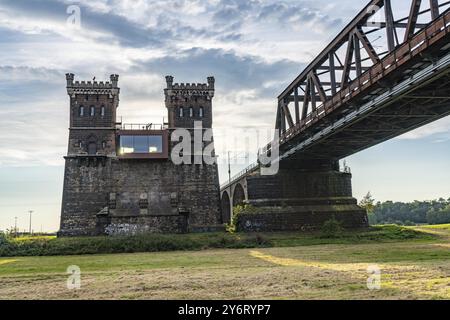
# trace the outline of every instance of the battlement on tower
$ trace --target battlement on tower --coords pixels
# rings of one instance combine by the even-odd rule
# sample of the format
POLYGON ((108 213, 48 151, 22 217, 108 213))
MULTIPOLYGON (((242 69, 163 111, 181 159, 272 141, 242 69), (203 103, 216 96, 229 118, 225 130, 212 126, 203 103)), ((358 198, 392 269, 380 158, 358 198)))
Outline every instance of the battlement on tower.
POLYGON ((167 84, 167 88, 165 91, 166 96, 187 95, 206 95, 212 97, 214 96, 215 86, 215 77, 207 77, 207 83, 174 83, 174 78, 171 76, 167 76, 166 79, 167 84))
POLYGON ((78 94, 107 94, 114 95, 118 94, 120 90, 118 87, 118 83, 119 75, 110 75, 110 81, 74 81, 75 75, 70 73, 66 74, 67 88, 69 95, 78 94))

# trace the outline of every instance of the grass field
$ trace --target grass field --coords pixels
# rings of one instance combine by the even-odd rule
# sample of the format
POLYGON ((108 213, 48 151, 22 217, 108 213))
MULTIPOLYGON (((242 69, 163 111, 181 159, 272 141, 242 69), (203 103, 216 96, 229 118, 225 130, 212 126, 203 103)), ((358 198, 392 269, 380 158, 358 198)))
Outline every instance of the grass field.
POLYGON ((236 249, 216 249, 189 251, 97 255, 0 258, 0 299, 450 299, 450 225, 438 226, 414 227, 422 233, 413 238, 390 237, 379 238, 376 230, 372 237, 364 233, 338 239, 320 239, 311 235, 295 235, 267 234, 262 236, 270 240, 271 247, 236 249), (78 265, 81 270, 81 289, 68 291, 66 284, 68 276, 66 270, 69 265, 78 265), (367 290, 368 266, 378 266, 381 271, 381 290, 367 290))

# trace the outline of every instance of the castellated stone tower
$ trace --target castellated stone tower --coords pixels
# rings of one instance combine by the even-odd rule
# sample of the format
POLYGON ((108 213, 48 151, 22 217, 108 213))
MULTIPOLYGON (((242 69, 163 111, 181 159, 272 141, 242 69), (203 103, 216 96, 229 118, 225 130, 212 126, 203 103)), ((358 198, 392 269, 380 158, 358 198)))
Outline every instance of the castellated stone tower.
POLYGON ((170 156, 171 151, 176 141, 171 142, 171 133, 177 128, 193 129, 195 120, 202 121, 204 129, 212 127, 212 99, 214 95, 214 78, 208 78, 208 84, 196 85, 173 85, 173 77, 167 77, 166 102, 169 119, 169 127, 140 124, 126 125, 117 122, 116 113, 119 103, 118 75, 111 75, 109 82, 84 82, 74 81, 74 74, 66 74, 67 92, 70 98, 70 119, 68 152, 65 158, 65 169, 60 231, 59 236, 128 235, 148 232, 169 233, 200 232, 224 228, 220 208, 220 194, 217 164, 210 165, 205 163, 175 165, 170 156))
POLYGON ((169 125, 170 128, 185 128, 187 129, 194 128, 194 121, 201 121, 203 128, 212 128, 212 100, 214 96, 215 88, 215 81, 214 77, 207 77, 208 84, 197 84, 173 83, 174 79, 171 75, 166 77, 167 87, 165 90, 165 98, 166 108, 168 109, 169 125))
POLYGON ((116 139, 115 135, 116 115, 116 111, 119 101, 118 75, 110 75, 111 82, 74 82, 74 74, 66 74, 67 86, 67 91, 70 98, 70 121, 69 136, 68 157, 79 155, 85 155, 94 157, 99 156, 114 156, 116 153, 116 139))

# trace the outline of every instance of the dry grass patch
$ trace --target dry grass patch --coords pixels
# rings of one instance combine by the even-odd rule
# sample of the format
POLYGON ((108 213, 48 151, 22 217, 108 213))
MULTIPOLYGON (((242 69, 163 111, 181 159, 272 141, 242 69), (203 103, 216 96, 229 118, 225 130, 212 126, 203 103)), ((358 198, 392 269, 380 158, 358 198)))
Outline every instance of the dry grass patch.
POLYGON ((294 247, 246 249, 227 249, 184 252, 146 253, 79 256, 0 258, 0 299, 7 299, 450 299, 450 256, 448 230, 444 228, 440 237, 432 241, 405 241, 388 243, 342 244, 330 244, 294 247), (70 265, 78 265, 81 269, 82 285, 80 290, 71 291, 66 288, 66 268, 70 265), (367 269, 368 265, 377 265, 381 271, 381 290, 368 290, 366 284, 368 276, 367 269))

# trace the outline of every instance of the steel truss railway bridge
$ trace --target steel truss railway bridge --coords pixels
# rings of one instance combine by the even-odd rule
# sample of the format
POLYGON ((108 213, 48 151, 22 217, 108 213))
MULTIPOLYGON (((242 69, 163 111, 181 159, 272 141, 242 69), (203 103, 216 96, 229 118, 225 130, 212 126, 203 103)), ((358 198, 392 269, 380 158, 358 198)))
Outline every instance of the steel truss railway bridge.
POLYGON ((273 146, 279 146, 279 155, 274 161, 279 162, 280 172, 273 176, 262 176, 260 162, 251 166, 221 186, 222 209, 225 220, 229 220, 234 206, 245 202, 260 208, 261 213, 242 222, 242 228, 250 230, 276 230, 313 228, 333 215, 340 218, 347 227, 359 227, 367 224, 366 214, 357 206, 351 190, 351 173, 339 171, 339 160, 449 115, 450 105, 450 1, 430 0, 372 0, 303 71, 278 97, 275 126, 279 133, 272 142, 259 151, 260 155, 271 156, 273 146), (406 2, 410 10, 402 15, 399 5, 404 6, 406 2))

